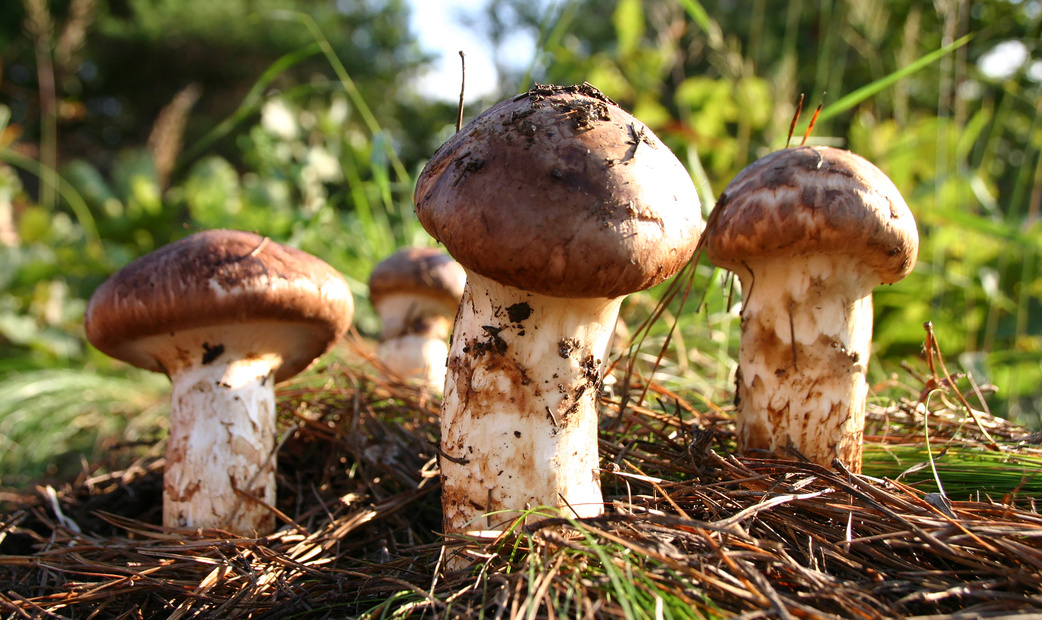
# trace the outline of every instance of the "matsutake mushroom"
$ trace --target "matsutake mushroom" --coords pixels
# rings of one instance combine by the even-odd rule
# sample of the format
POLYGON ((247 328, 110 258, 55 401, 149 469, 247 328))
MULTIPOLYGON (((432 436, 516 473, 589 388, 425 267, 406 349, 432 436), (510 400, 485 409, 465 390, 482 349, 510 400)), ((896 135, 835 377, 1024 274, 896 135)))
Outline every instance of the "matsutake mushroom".
POLYGON ((869 363, 873 324, 872 289, 901 280, 915 267, 919 239, 913 217, 896 187, 879 169, 861 157, 840 149, 810 146, 780 150, 763 157, 744 169, 724 190, 707 224, 704 239, 708 259, 738 275, 743 293, 740 352, 736 394, 738 450, 746 454, 792 455, 791 450, 816 463, 828 466, 837 458, 853 471, 860 471, 869 363))
POLYGON ((353 300, 344 277, 320 259, 252 233, 229 230, 213 230, 194 234, 129 263, 101 285, 90 298, 84 326, 89 340, 102 352, 141 368, 167 374, 172 381, 172 409, 164 475, 163 524, 168 527, 221 528, 238 535, 266 535, 274 529, 275 477, 275 412, 274 385, 299 373, 325 352, 349 326, 353 311, 353 300))
POLYGON ((382 327, 378 356, 385 366, 405 380, 417 381, 438 393, 442 393, 445 382, 449 335, 464 289, 466 274, 461 266, 441 250, 424 247, 403 248, 377 264, 369 279, 370 300, 381 319, 382 327))
POLYGON ((501 529, 528 509, 545 508, 570 516, 590 517, 603 513, 597 446, 597 399, 606 355, 623 297, 666 280, 688 262, 695 249, 702 224, 697 194, 690 177, 675 156, 648 128, 587 83, 577 87, 540 86, 490 108, 457 133, 437 151, 420 176, 415 194, 416 212, 422 224, 467 270, 467 283, 453 332, 441 418, 444 527, 450 533, 475 529, 501 529))

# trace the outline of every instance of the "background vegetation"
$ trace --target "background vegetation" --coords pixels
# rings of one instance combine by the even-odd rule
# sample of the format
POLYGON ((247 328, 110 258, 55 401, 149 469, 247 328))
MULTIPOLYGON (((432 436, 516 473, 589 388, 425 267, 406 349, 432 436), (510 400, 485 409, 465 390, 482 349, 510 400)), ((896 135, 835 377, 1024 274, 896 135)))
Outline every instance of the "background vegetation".
MULTIPOLYGON (((367 272, 398 245, 431 243, 412 215, 412 182, 427 157, 453 129, 455 106, 422 99, 409 85, 428 60, 409 27, 404 2, 308 0, 107 0, 23 0, 0 8, 0 485, 22 485, 45 473, 56 474, 103 446, 105 437, 150 437, 162 428, 160 413, 165 381, 108 360, 86 344, 81 328, 86 301, 99 282, 133 258, 200 228, 224 227, 254 230, 323 257, 349 277, 359 305, 358 330, 374 335, 377 325, 365 302, 367 272)), ((523 73, 500 61, 502 97, 539 82, 591 82, 651 126, 690 168, 709 212, 715 197, 743 165, 784 144, 800 93, 809 101, 795 133, 801 137, 816 103, 826 104, 810 139, 851 149, 873 161, 893 178, 917 216, 922 239, 919 264, 907 281, 878 291, 873 378, 884 383, 902 360, 915 360, 923 343, 923 321, 933 321, 942 352, 987 391, 992 412, 1038 428, 1042 423, 1042 328, 1039 209, 1042 202, 1042 60, 1038 59, 1042 19, 1035 3, 1006 0, 858 1, 492 0, 468 18, 505 55, 508 37, 526 31, 538 42, 538 52, 523 73)), ((723 277, 703 263, 693 275, 695 299, 668 309, 680 328, 657 378, 712 408, 730 402, 738 321, 723 277)), ((623 313, 633 327, 650 314, 662 289, 630 299, 623 313)), ((643 359, 653 358, 668 326, 666 320, 652 331, 643 359)), ((495 98, 467 103, 472 114, 495 98)))

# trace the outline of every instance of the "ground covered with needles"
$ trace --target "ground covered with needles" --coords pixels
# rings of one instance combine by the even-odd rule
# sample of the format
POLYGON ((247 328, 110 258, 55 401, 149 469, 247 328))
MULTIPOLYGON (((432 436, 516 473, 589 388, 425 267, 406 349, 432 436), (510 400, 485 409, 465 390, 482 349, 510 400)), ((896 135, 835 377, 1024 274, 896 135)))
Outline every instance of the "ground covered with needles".
POLYGON ((113 448, 109 462, 93 464, 76 480, 5 499, 0 510, 0 610, 5 618, 557 618, 670 617, 889 618, 915 616, 996 617, 1042 611, 1042 517, 1035 503, 1042 456, 1037 437, 982 413, 970 422, 941 379, 910 375, 897 396, 872 405, 868 432, 884 462, 927 430, 933 445, 928 462, 906 460, 888 477, 850 474, 840 464, 828 469, 796 460, 737 458, 730 453, 732 428, 726 409, 700 410, 663 388, 631 379, 629 394, 604 396, 601 441, 606 515, 578 522, 558 518, 516 527, 500 536, 448 541, 441 537, 436 400, 418 389, 392 384, 374 372, 332 365, 305 384, 280 390, 279 532, 263 539, 230 538, 218 531, 177 531, 161 527, 161 449, 142 456, 130 446, 113 448), (988 470, 1005 466, 1007 486, 986 479, 981 488, 938 489, 932 475, 954 453, 990 455, 988 470), (450 553, 472 558, 473 568, 453 572, 443 568, 450 553))

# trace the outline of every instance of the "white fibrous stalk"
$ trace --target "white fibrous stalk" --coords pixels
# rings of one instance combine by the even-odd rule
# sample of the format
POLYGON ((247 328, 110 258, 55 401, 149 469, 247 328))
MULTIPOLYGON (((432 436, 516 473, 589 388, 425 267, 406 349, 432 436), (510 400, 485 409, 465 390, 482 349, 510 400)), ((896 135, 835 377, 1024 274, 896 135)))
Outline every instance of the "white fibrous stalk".
POLYGON ((219 528, 243 536, 266 535, 274 529, 274 516, 269 506, 274 506, 276 496, 275 461, 275 407, 273 371, 281 361, 276 355, 237 360, 237 352, 222 349, 212 362, 187 366, 172 372, 172 409, 164 479, 164 525, 168 527, 219 528))
POLYGON ((501 284, 470 271, 453 336, 442 410, 441 431, 444 526, 448 533, 503 529, 528 509, 544 508, 542 515, 588 517, 604 512, 598 472, 597 425, 597 400, 604 363, 622 298, 556 298, 529 292, 501 284))
POLYGON ((449 334, 456 308, 427 296, 411 294, 392 294, 386 296, 375 305, 382 322, 382 341, 378 350, 378 357, 388 368, 405 380, 417 380, 437 392, 441 393, 445 381, 449 334))
POLYGON ((745 263, 751 272, 737 271, 743 287, 741 342, 737 384, 737 427, 739 452, 754 455, 760 450, 782 457, 794 457, 791 448, 814 463, 829 466, 836 457, 852 470, 860 472, 867 387, 866 376, 870 354, 873 318, 871 289, 878 282, 869 282, 855 260, 829 255, 815 255, 788 261, 768 260, 745 263))

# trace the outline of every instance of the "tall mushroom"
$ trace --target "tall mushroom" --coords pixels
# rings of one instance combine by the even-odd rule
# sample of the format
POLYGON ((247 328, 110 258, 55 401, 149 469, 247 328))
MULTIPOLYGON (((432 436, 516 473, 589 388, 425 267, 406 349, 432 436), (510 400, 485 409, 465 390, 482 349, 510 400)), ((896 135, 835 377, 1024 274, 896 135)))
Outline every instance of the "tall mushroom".
POLYGON ((131 262, 102 284, 90 298, 84 326, 89 340, 104 353, 144 369, 168 374, 172 383, 172 410, 164 476, 163 524, 169 527, 222 528, 239 535, 265 535, 274 529, 275 475, 275 415, 274 384, 298 374, 328 349, 350 324, 354 305, 345 278, 318 258, 251 233, 229 230, 212 230, 192 235, 131 262))
POLYGON ((369 279, 370 300, 382 321, 381 343, 377 355, 387 367, 405 379, 418 381, 440 394, 445 382, 449 335, 463 292, 466 276, 461 266, 448 255, 436 248, 412 247, 402 249, 377 264, 369 279))
POLYGON ((500 528, 527 508, 552 507, 582 518, 603 512, 598 471, 597 400, 603 365, 623 296, 652 286, 675 274, 692 256, 702 225, 697 195, 689 175, 673 154, 648 128, 594 88, 585 84, 567 87, 539 86, 487 110, 440 147, 421 174, 414 198, 420 223, 467 269, 467 284, 453 332, 441 421, 444 526, 447 532, 500 528))
POLYGON ((707 224, 704 240, 708 258, 716 265, 735 272, 742 283, 743 295, 740 354, 736 393, 738 446, 740 453, 766 452, 785 457, 791 447, 813 462, 828 466, 836 457, 853 471, 860 471, 867 387, 866 378, 872 335, 872 290, 878 285, 898 282, 913 270, 918 250, 918 232, 912 215, 894 184, 873 164, 847 151, 826 147, 798 147, 774 152, 748 166, 725 188, 707 224))

